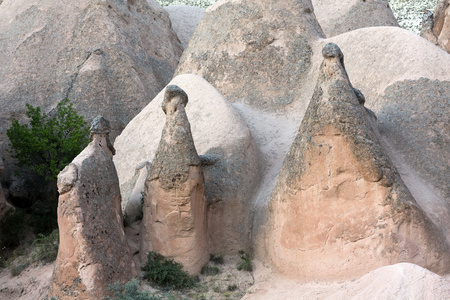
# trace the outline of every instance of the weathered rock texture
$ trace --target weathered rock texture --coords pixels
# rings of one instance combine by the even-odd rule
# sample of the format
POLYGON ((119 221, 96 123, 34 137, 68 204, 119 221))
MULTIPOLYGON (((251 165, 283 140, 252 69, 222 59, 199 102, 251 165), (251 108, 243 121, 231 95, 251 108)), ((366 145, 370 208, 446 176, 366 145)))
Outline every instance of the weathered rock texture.
POLYGON ((357 277, 380 266, 401 262, 412 262, 439 273, 448 272, 450 265, 450 251, 444 236, 422 211, 413 198, 381 146, 378 135, 375 130, 374 116, 363 106, 364 100, 360 93, 354 90, 345 71, 342 52, 336 44, 327 44, 323 50, 324 59, 315 91, 298 133, 284 162, 270 202, 269 222, 266 245, 271 262, 279 271, 304 279, 337 279, 357 277))
POLYGON ((450 53, 450 5, 448 0, 440 0, 437 6, 434 11, 434 14, 429 11, 425 11, 424 14, 421 33, 421 36, 425 38, 431 42, 437 45, 449 53, 450 53))
MULTIPOLYGON (((171 79, 182 50, 178 38, 171 28, 168 13, 154 0, 135 0, 131 1, 107 0, 82 0, 74 2, 64 2, 53 0, 40 1, 6 0, 1 4, 0 13, 0 91, 0 137, 5 137, 6 128, 10 126, 11 118, 24 120, 26 111, 25 102, 41 107, 45 113, 56 107, 58 103, 67 97, 74 103, 74 108, 90 122, 98 114, 102 114, 113 123, 111 135, 112 141, 125 126, 171 79)), ((6 156, 4 139, 0 138, 0 152, 6 156)))
POLYGON ((181 42, 182 47, 184 50, 187 46, 191 37, 195 31, 203 16, 205 11, 203 8, 186 5, 171 5, 164 8, 169 14, 173 29, 176 33, 181 42))
POLYGON ((319 23, 327 37, 331 37, 360 28, 378 26, 399 26, 393 13, 387 1, 385 0, 345 0, 341 1, 327 0, 311 0, 313 5, 315 14, 319 23))
MULTIPOLYGON (((260 166, 259 155, 249 129, 242 118, 220 93, 201 77, 186 74, 175 77, 170 84, 180 86, 189 96, 189 104, 186 108, 186 112, 190 119, 192 134, 196 148, 202 160, 208 209, 208 234, 210 242, 210 253, 234 253, 242 249, 249 250, 251 246, 250 224, 251 216, 250 205, 253 193, 258 185, 260 176, 260 166)), ((139 183, 135 167, 145 161, 151 161, 155 156, 165 122, 165 116, 161 108, 164 90, 159 95, 148 104, 127 126, 115 142, 115 147, 117 151, 114 161, 117 168, 123 201, 125 206, 132 195, 144 190, 144 186, 139 183)))
POLYGON ((196 31, 192 37, 188 46, 183 54, 175 74, 196 74, 203 77, 223 94, 229 101, 247 103, 259 109, 274 110, 284 107, 288 104, 293 103, 300 91, 306 88, 301 82, 308 76, 311 70, 312 41, 324 36, 320 27, 314 15, 310 0, 289 1, 263 0, 240 0, 236 1, 220 1, 208 8, 196 31))
POLYGON ((60 244, 54 272, 52 278, 49 295, 61 299, 103 299, 107 294, 107 284, 118 282, 125 283, 137 274, 124 234, 121 207, 121 200, 117 175, 112 158, 115 152, 109 140, 110 124, 102 117, 96 117, 91 128, 91 142, 58 176, 58 189, 60 193, 58 207, 58 223, 60 234, 60 244))
POLYGON ((168 85, 166 89, 162 107, 166 117, 166 122, 162 134, 160 143, 145 183, 144 210, 141 234, 141 262, 145 262, 149 251, 155 251, 182 264, 185 270, 192 275, 198 275, 203 267, 209 260, 207 233, 207 210, 205 192, 204 179, 200 159, 196 151, 185 109, 188 102, 188 96, 182 89, 174 85, 168 85))

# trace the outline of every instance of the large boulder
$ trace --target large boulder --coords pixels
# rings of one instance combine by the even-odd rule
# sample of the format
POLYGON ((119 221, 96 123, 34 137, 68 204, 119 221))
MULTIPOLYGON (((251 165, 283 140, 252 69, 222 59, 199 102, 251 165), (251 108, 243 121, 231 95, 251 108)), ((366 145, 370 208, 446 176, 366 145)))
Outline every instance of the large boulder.
POLYGON ((182 264, 184 269, 191 275, 198 275, 203 267, 209 260, 209 254, 207 232, 207 212, 204 179, 201 163, 195 147, 185 109, 188 102, 188 95, 177 86, 170 85, 166 87, 162 108, 167 117, 159 145, 151 166, 146 180, 141 235, 141 261, 145 264, 148 252, 153 251, 182 264))
POLYGON ((129 1, 107 0, 81 0, 76 2, 64 2, 53 0, 40 1, 4 0, 0 7, 0 76, 0 151, 4 156, 6 146, 5 131, 10 126, 12 118, 25 120, 26 103, 41 107, 44 112, 49 112, 61 101, 67 98, 74 104, 74 108, 90 122, 98 114, 102 114, 112 122, 111 138, 114 139, 131 119, 170 81, 182 51, 180 43, 171 27, 168 13, 154 0, 137 0, 129 1))
POLYGON ((323 48, 323 61, 315 91, 296 137, 285 159, 270 201, 266 245, 268 255, 273 266, 281 272, 304 279, 334 279, 353 278, 381 266, 405 261, 415 263, 441 274, 447 272, 450 266, 450 254, 449 247, 442 232, 428 218, 411 195, 394 166, 384 151, 375 124, 376 118, 372 112, 364 107, 365 97, 351 85, 344 67, 343 54, 337 45, 330 43, 323 48))
POLYGON ((345 0, 341 1, 325 0, 311 0, 313 5, 315 14, 319 23, 327 37, 331 37, 350 31, 361 28, 377 26, 399 26, 395 17, 389 5, 388 1, 384 0, 345 0))
POLYGON ((60 235, 60 242, 58 254, 49 292, 49 296, 59 299, 102 299, 109 294, 107 286, 118 282, 124 284, 136 275, 135 266, 125 238, 121 208, 121 199, 117 174, 112 158, 115 151, 109 139, 110 126, 108 121, 102 117, 96 117, 91 128, 91 142, 58 176, 58 189, 60 194, 58 204, 58 224, 60 235))
MULTIPOLYGON (((214 253, 232 253, 243 249, 247 250, 251 248, 250 230, 251 210, 251 197, 259 181, 260 174, 258 156, 258 152, 255 146, 249 129, 239 114, 226 100, 223 96, 201 77, 186 74, 175 77, 170 83, 183 89, 189 95, 189 104, 186 108, 186 113, 189 118, 194 142, 202 163, 205 180, 205 188, 208 207, 208 233, 210 244, 210 251, 214 253)), ((117 168, 122 195, 124 208, 127 212, 128 200, 135 194, 140 195, 144 190, 143 181, 138 180, 142 169, 136 172, 136 167, 152 161, 155 156, 165 122, 165 116, 161 108, 164 90, 148 104, 127 126, 115 142, 115 147, 117 151, 114 161, 117 168)))
POLYGON ((169 14, 173 29, 176 33, 181 43, 183 49, 185 49, 187 46, 191 37, 195 31, 202 18, 204 14, 205 9, 198 7, 186 5, 171 5, 164 8, 169 14))
POLYGON ((313 86, 304 86, 308 82, 307 77, 311 75, 312 42, 324 36, 313 12, 313 8, 310 0, 269 1, 265 0, 239 0, 237 1, 220 1, 208 8, 182 56, 175 74, 195 74, 203 77, 224 95, 228 101, 248 104, 261 110, 272 111, 285 108, 290 104, 290 109, 294 105, 306 106, 305 100, 297 96, 305 90, 312 90, 313 86))

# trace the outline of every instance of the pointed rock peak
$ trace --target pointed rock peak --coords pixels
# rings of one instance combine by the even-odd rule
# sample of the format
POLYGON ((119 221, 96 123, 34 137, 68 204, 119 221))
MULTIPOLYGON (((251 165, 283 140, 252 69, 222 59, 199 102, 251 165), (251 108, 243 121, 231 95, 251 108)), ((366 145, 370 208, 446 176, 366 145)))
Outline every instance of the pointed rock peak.
POLYGON ((385 153, 370 115, 363 105, 365 99, 361 92, 353 88, 345 71, 342 52, 336 44, 327 44, 323 50, 324 59, 315 91, 296 137, 283 163, 270 203, 267 249, 274 266, 283 273, 296 275, 305 279, 338 279, 355 277, 381 266, 403 261, 415 263, 436 272, 448 270, 450 259, 448 246, 441 232, 420 209, 404 184, 394 166, 385 153))

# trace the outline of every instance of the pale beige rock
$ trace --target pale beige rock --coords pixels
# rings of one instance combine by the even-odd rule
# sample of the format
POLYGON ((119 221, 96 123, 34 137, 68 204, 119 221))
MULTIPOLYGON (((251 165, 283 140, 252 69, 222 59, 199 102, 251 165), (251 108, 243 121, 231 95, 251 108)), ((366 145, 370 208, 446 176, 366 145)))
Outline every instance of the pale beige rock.
POLYGON ((181 42, 182 47, 184 50, 187 46, 192 35, 195 31, 203 16, 205 10, 202 8, 193 6, 185 5, 172 5, 164 7, 164 8, 169 14, 173 29, 176 33, 181 42))
POLYGON ((58 189, 60 193, 58 207, 58 223, 60 234, 60 244, 55 268, 53 273, 49 295, 61 299, 102 299, 109 294, 107 290, 107 284, 112 284, 116 282, 125 283, 136 275, 135 267, 127 245, 123 228, 120 193, 117 175, 112 158, 115 151, 109 140, 110 124, 102 117, 96 117, 91 128, 91 142, 58 176, 58 189))
MULTIPOLYGON (((210 242, 210 252, 218 254, 232 254, 242 250, 251 250, 251 203, 252 197, 259 183, 262 163, 259 159, 258 151, 249 128, 243 120, 240 114, 226 100, 218 91, 202 78, 194 75, 186 74, 175 77, 170 83, 181 87, 189 96, 189 105, 185 108, 190 121, 193 139, 200 158, 210 158, 213 163, 203 160, 203 168, 208 206, 208 234, 210 242)), ((161 108, 164 90, 148 104, 127 126, 115 142, 115 147, 117 151, 114 161, 117 168, 123 201, 125 208, 137 185, 136 166, 144 161, 151 161, 155 155, 161 135, 165 121, 165 116, 161 108)))
POLYGON ((204 78, 223 94, 230 102, 247 104, 260 110, 273 111, 290 108, 294 105, 307 107, 305 102, 298 99, 298 94, 314 88, 305 84, 311 71, 312 43, 324 35, 314 15, 311 0, 289 0, 285 1, 269 0, 238 0, 236 1, 219 1, 207 9, 188 46, 183 53, 176 71, 176 75, 185 74, 195 74, 204 78))
POLYGON ((249 289, 247 293, 242 299, 247 300, 255 299, 292 300, 306 300, 310 299, 325 300, 337 300, 360 299, 375 300, 384 299, 388 300, 407 299, 442 300, 448 299, 450 295, 450 282, 444 278, 421 267, 410 263, 401 263, 382 267, 372 271, 355 280, 327 282, 321 281, 307 282, 307 283, 281 277, 268 269, 257 261, 255 264, 256 271, 254 273, 256 283, 249 289))
POLYGON ((311 0, 314 8, 314 12, 321 27, 327 37, 335 36, 343 33, 361 28, 379 26, 399 26, 387 0, 344 0, 340 1, 328 0, 311 0))
POLYGON ((449 247, 443 235, 421 210, 407 189, 393 165, 383 150, 372 117, 362 104, 361 97, 357 97, 345 71, 342 52, 335 44, 327 44, 322 51, 324 57, 315 91, 296 138, 283 164, 269 206, 269 222, 266 229, 267 237, 265 244, 271 264, 281 273, 304 280, 319 279, 324 280, 354 278, 378 267, 399 262, 411 262, 442 274, 450 269, 450 256, 449 247))
MULTIPOLYGON (((6 157, 7 139, 5 133, 13 118, 25 121, 26 103, 41 107, 44 112, 48 112, 55 108, 58 103, 67 97, 74 104, 74 108, 90 123, 97 114, 101 114, 112 122, 111 140, 115 138, 132 118, 170 81, 182 51, 180 43, 175 33, 171 28, 168 13, 154 0, 135 0, 131 1, 107 0, 85 0, 64 2, 55 0, 17 0, 6 0, 1 4, 0 15, 0 65, 0 153, 6 157)), ((13 161, 9 160, 7 168, 11 168, 13 161)))
POLYGON ((131 223, 137 220, 142 217, 143 199, 144 193, 145 183, 151 163, 147 161, 141 163, 136 167, 136 171, 135 176, 137 176, 136 184, 135 185, 128 200, 122 202, 124 214, 124 218, 127 218, 127 223, 131 223))
POLYGON ((161 254, 182 264, 184 269, 191 275, 198 275, 209 259, 207 232, 207 211, 204 180, 200 159, 196 151, 185 109, 188 102, 188 96, 182 89, 174 85, 168 85, 166 89, 162 109, 167 116, 160 143, 145 183, 143 218, 141 225, 141 263, 145 263, 149 251, 154 251, 161 254))

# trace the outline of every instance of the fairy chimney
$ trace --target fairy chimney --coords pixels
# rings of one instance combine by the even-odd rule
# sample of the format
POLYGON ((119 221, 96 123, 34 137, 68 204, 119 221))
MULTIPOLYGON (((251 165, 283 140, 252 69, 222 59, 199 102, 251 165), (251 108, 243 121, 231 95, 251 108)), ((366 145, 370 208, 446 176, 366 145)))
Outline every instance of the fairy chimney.
POLYGON ((380 144, 374 116, 364 106, 363 95, 352 87, 344 67, 343 54, 336 44, 327 44, 322 51, 324 59, 321 65, 319 79, 310 103, 297 135, 285 159, 269 204, 269 222, 266 234, 266 250, 272 265, 280 272, 298 278, 328 280, 354 278, 382 266, 402 262, 411 262, 441 274, 449 270, 450 264, 449 248, 441 232, 427 217, 416 203, 380 144))
POLYGON ((125 283, 136 275, 135 266, 126 242, 123 226, 121 207, 121 199, 117 174, 112 158, 115 151, 109 139, 110 127, 109 122, 102 117, 96 117, 92 123, 90 141, 89 145, 67 166, 58 174, 58 189, 60 193, 58 207, 58 223, 60 234, 60 244, 54 272, 52 278, 49 295, 58 299, 102 299, 108 295, 107 284, 118 282, 125 283))
POLYGON ((149 251, 155 251, 182 264, 185 270, 192 275, 197 275, 209 259, 206 228, 206 204, 203 174, 199 157, 195 148, 188 119, 185 111, 185 107, 188 101, 188 96, 182 89, 174 85, 169 85, 166 89, 162 108, 167 117, 158 149, 149 171, 145 186, 143 217, 141 232, 141 262, 145 262, 149 251))

